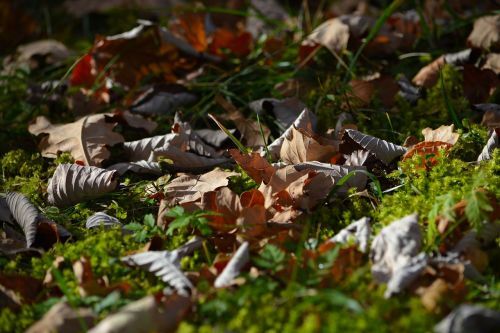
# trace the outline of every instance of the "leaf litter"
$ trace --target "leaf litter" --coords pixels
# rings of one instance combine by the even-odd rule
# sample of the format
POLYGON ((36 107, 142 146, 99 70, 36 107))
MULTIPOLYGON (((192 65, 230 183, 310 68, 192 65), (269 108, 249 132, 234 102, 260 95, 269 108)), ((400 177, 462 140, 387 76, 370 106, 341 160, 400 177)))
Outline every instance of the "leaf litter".
MULTIPOLYGON (((498 48, 498 15, 470 16, 467 49, 451 53, 440 47, 435 59, 421 52, 438 41, 435 32, 458 19, 437 11, 439 19, 425 24, 429 4, 416 15, 396 1, 385 10, 361 2, 356 11, 307 1, 297 6, 299 17, 290 16, 279 1, 251 1, 250 8, 236 0, 229 11, 212 10, 209 4, 175 9, 169 20, 139 21, 131 30, 108 36, 98 35, 90 48, 70 67, 64 62, 74 54, 61 43, 47 40, 25 45, 5 62, 3 75, 12 76, 27 64, 32 74, 45 66, 67 69, 64 78, 54 84, 70 87, 49 98, 42 88, 36 101, 58 101, 25 118, 24 126, 38 143, 38 152, 26 163, 3 156, 0 204, 2 267, 17 274, 28 266, 27 273, 46 278, 47 292, 37 291, 32 300, 16 297, 19 287, 0 280, 2 303, 18 312, 2 312, 0 319, 24 314, 18 310, 36 303, 36 313, 22 326, 30 332, 75 331, 111 332, 188 331, 198 325, 238 331, 269 324, 255 323, 267 306, 277 309, 274 329, 282 332, 285 322, 280 306, 320 330, 320 325, 343 325, 338 316, 330 322, 316 305, 358 317, 343 330, 369 319, 368 308, 382 302, 419 300, 427 332, 441 319, 435 332, 461 332, 480 323, 486 331, 498 323, 498 313, 490 309, 499 298, 492 283, 498 275, 493 265, 498 244, 499 195, 498 170, 498 81, 494 59, 498 48), (79 244, 117 234, 108 244, 78 250, 79 244), (283 94, 281 88, 292 81, 295 88, 283 94), (104 251, 104 261, 93 256, 93 251, 104 251), (28 265, 24 256, 42 256, 28 265), (301 301, 315 306, 300 310, 301 301), (252 302, 254 309, 238 311, 252 302), (458 180, 463 172, 471 177, 458 180), (243 325, 233 318, 245 318, 243 325), (438 172, 441 178, 429 180, 438 172)), ((297 322, 291 331, 304 328, 297 322)), ((393 309, 399 318, 406 315, 393 309)))

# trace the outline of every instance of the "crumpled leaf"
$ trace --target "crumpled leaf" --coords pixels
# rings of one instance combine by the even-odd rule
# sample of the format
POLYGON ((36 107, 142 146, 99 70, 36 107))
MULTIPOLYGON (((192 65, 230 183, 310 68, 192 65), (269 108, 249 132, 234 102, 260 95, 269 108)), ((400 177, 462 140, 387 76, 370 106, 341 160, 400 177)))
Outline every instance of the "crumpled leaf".
POLYGON ((11 224, 16 222, 10 210, 5 197, 1 197, 0 195, 0 221, 3 221, 11 223, 11 224))
POLYGON ((429 64, 425 66, 413 77, 412 82, 418 86, 429 88, 435 85, 439 77, 439 72, 445 64, 445 60, 444 56, 440 56, 429 64))
POLYGON ((478 18, 474 23, 473 29, 467 40, 468 44, 474 47, 481 48, 488 51, 498 49, 500 48, 500 15, 496 14, 498 15, 485 16, 478 18))
POLYGON ((166 199, 172 205, 196 201, 200 199, 205 192, 213 191, 221 187, 227 186, 229 182, 227 178, 233 176, 240 175, 235 172, 224 171, 217 168, 209 172, 201 175, 181 175, 170 182, 164 189, 165 193, 166 199))
POLYGON ((82 161, 85 165, 96 166, 100 166, 102 161, 110 157, 110 153, 107 147, 124 142, 124 138, 120 134, 113 132, 115 124, 106 122, 107 114, 97 114, 84 117, 72 123, 57 125, 53 125, 46 117, 42 116, 37 117, 34 123, 30 124, 28 128, 29 132, 35 135, 49 134, 41 140, 39 146, 42 152, 42 156, 52 158, 56 158, 59 152, 70 152, 75 161, 82 161))
POLYGON ((355 221, 345 228, 341 230, 333 237, 328 240, 328 242, 338 243, 343 244, 349 244, 353 241, 358 247, 361 252, 365 253, 368 249, 370 235, 371 233, 370 218, 364 217, 359 220, 355 221))
POLYGON ((478 305, 463 304, 456 308, 434 327, 435 333, 465 333, 472 332, 493 333, 497 331, 500 326, 500 312, 478 305))
POLYGON ((179 266, 179 262, 180 258, 178 253, 166 251, 148 251, 128 256, 121 258, 121 261, 131 266, 138 266, 154 274, 163 281, 167 283, 175 289, 178 294, 186 297, 190 295, 194 289, 194 287, 189 279, 184 275, 179 266))
POLYGON ((356 150, 351 153, 352 154, 346 155, 344 155, 344 156, 346 160, 343 165, 350 166, 361 166, 365 165, 365 164, 369 158, 370 151, 360 150, 356 150))
POLYGON ((389 225, 383 228, 381 232, 376 236, 372 243, 370 253, 370 258, 372 262, 372 274, 375 280, 380 283, 388 282, 394 273, 400 268, 408 264, 412 257, 416 256, 419 252, 421 247, 422 236, 418 222, 418 214, 412 214, 393 222, 389 225))
POLYGON ((123 147, 125 151, 129 158, 129 161, 135 162, 144 160, 149 162, 153 161, 152 153, 157 149, 170 145, 173 145, 181 147, 186 144, 187 137, 180 135, 176 133, 170 133, 168 134, 155 136, 146 138, 139 140, 127 142, 124 142, 123 147))
POLYGON ((232 121, 235 125, 241 135, 241 139, 245 144, 246 146, 253 147, 260 147, 265 145, 270 132, 268 128, 262 124, 262 134, 261 132, 261 128, 257 122, 247 118, 232 104, 220 95, 215 96, 215 100, 220 106, 226 110, 226 114, 222 115, 221 114, 221 118, 232 121))
POLYGON ((332 164, 313 161, 310 162, 300 163, 293 166, 295 170, 300 171, 307 170, 311 170, 325 174, 332 178, 334 183, 337 183, 343 177, 350 173, 356 173, 346 181, 346 182, 339 190, 339 192, 343 192, 350 188, 355 188, 359 191, 363 190, 366 186, 368 177, 365 173, 355 171, 366 171, 366 168, 362 166, 349 166, 345 165, 343 166, 332 164))
POLYGON ((184 151, 172 145, 168 145, 155 150, 152 154, 152 160, 160 160, 160 167, 171 172, 182 172, 199 173, 206 172, 213 169, 215 167, 224 165, 229 163, 232 161, 225 157, 216 157, 212 158, 198 155, 188 151, 184 151), (172 161, 174 163, 162 163, 161 158, 165 158, 172 161))
POLYGON ((483 148, 477 160, 478 162, 480 161, 491 160, 494 149, 496 149, 500 147, 500 143, 499 138, 500 128, 493 130, 486 144, 483 148))
POLYGON ((107 167, 106 170, 111 171, 115 171, 121 176, 125 174, 125 173, 129 171, 140 174, 150 174, 158 176, 161 176, 163 173, 160 166, 158 162, 150 162, 143 160, 132 162, 125 162, 117 163, 107 167))
POLYGON ((291 126, 278 138, 268 145, 268 149, 273 159, 278 159, 281 149, 282 145, 286 138, 290 138, 293 128, 306 130, 311 133, 314 133, 314 129, 316 128, 317 118, 315 114, 305 108, 299 115, 295 120, 291 126))
POLYGON ((16 192, 8 192, 6 198, 7 204, 12 215, 23 231, 26 239, 26 245, 28 248, 33 246, 42 247, 46 249, 50 248, 54 243, 62 239, 68 238, 72 235, 68 231, 61 226, 43 216, 27 197, 20 193, 16 192))
POLYGON ((59 164, 52 177, 49 181, 47 190, 48 194, 48 201, 52 204, 59 207, 71 205, 85 200, 97 197, 101 195, 115 190, 118 185, 117 173, 114 171, 109 171, 97 167, 89 166, 82 166, 75 164, 59 164))
POLYGON ((103 212, 98 212, 87 218, 85 226, 88 230, 89 229, 97 227, 103 227, 106 229, 111 228, 115 226, 121 226, 122 224, 118 219, 107 214, 103 212))
POLYGON ((190 298, 180 295, 174 294, 163 298, 153 295, 146 296, 125 306, 117 312, 108 316, 98 323, 95 327, 88 331, 88 333, 145 333, 156 332, 173 333, 182 319, 189 310, 191 303, 190 298))
POLYGON ((49 332, 68 333, 75 333, 87 330, 94 325, 97 320, 97 315, 92 312, 92 310, 85 308, 79 308, 75 309, 66 302, 58 302, 52 306, 48 312, 38 321, 36 322, 26 330, 26 333, 45 333, 49 332))
POLYGON ((146 131, 147 133, 151 133, 157 128, 158 124, 154 121, 147 119, 142 116, 138 114, 134 114, 127 110, 123 111, 117 111, 119 110, 113 112, 112 119, 120 123, 133 128, 142 129, 146 131))
MULTIPOLYGON (((344 136, 346 136, 354 141, 358 145, 371 153, 386 165, 388 165, 396 158, 404 154, 407 150, 406 148, 392 143, 360 132, 355 130, 350 129, 346 129, 344 136)), ((343 149, 341 145, 341 152, 343 149)))
POLYGON ((130 111, 142 114, 163 115, 173 114, 180 106, 188 105, 194 103, 197 99, 196 95, 190 92, 181 85, 173 84, 157 84, 148 89, 137 98, 133 102, 130 106, 130 111))
POLYGON ((308 36, 306 40, 314 42, 323 46, 329 49, 333 53, 338 53, 341 51, 346 49, 348 44, 350 34, 349 33, 349 25, 345 23, 339 18, 334 18, 324 22, 319 26, 308 36))
POLYGON ((323 145, 312 137, 301 131, 300 131, 293 127, 290 135, 286 137, 281 147, 280 156, 283 161, 288 164, 295 164, 310 161, 316 161, 325 162, 338 151, 338 146, 328 145, 323 145))
POLYGON ((249 242, 243 242, 234 254, 221 273, 216 279, 214 283, 214 287, 219 288, 223 288, 231 286, 233 281, 240 273, 243 267, 248 263, 250 259, 249 246, 249 242))
POLYGON ((18 46, 15 57, 11 62, 7 61, 4 65, 5 69, 9 72, 17 68, 28 68, 32 70, 39 68, 44 65, 55 65, 59 64, 65 60, 70 56, 70 52, 65 45, 60 42, 53 39, 43 39, 18 46))
POLYGON ((307 108, 305 104, 295 97, 280 100, 272 98, 266 98, 257 100, 249 103, 249 108, 255 112, 260 115, 267 113, 273 113, 276 120, 284 129, 290 127, 300 114, 303 109, 307 108))
POLYGON ((500 74, 500 53, 490 53, 486 55, 486 59, 482 69, 487 69, 492 70, 496 75, 500 74))
POLYGON ((429 259, 425 253, 421 253, 416 256, 411 258, 403 265, 394 270, 388 282, 387 283, 387 287, 384 294, 384 298, 389 298, 394 295, 401 292, 413 283, 421 274, 428 265, 429 259))
POLYGON ((444 142, 453 145, 458 141, 460 134, 453 132, 454 128, 454 124, 447 126, 443 125, 438 128, 434 130, 428 127, 422 130, 422 134, 424 135, 424 141, 429 142, 444 142))
POLYGON ((268 183, 271 177, 274 173, 275 169, 266 159, 262 157, 259 153, 253 152, 249 154, 242 154, 239 150, 235 149, 231 149, 230 153, 233 158, 250 177, 257 183, 262 183, 260 182, 268 183))

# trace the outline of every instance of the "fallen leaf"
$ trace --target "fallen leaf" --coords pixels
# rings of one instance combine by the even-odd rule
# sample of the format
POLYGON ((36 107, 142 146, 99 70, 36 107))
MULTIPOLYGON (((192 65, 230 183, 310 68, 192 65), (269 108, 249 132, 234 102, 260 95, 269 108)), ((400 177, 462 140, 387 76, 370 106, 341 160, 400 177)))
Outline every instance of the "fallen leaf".
POLYGON ((10 307, 15 309, 24 304, 31 304, 35 302, 38 296, 43 289, 42 281, 33 277, 16 274, 12 274, 0 273, 0 292, 12 296, 12 301, 16 303, 13 307, 10 307))
POLYGON ((492 71, 496 74, 500 74, 500 53, 490 53, 486 55, 486 59, 482 69, 488 69, 492 71))
POLYGON ((492 51, 498 49, 500 46, 500 15, 493 15, 487 16, 480 17, 475 20, 473 28, 467 40, 468 44, 474 47, 481 48, 488 51, 492 51))
POLYGON ((100 166, 103 161, 111 156, 107 147, 124 142, 124 138, 120 134, 113 132, 114 124, 106 122, 107 115, 103 114, 92 115, 86 116, 72 123, 59 125, 52 125, 49 120, 43 116, 37 117, 35 122, 29 125, 28 129, 33 135, 49 134, 40 141, 39 147, 42 152, 42 156, 52 158, 56 158, 59 152, 70 152, 75 161, 82 161, 85 165, 96 166, 100 166))
POLYGON ((355 146, 361 147, 363 149, 368 151, 376 157, 386 165, 388 165, 396 158, 404 154, 407 150, 406 148, 381 139, 350 129, 346 129, 342 142, 340 146, 340 151, 344 153, 349 153, 357 149, 352 148, 353 145, 346 142, 347 138, 353 141, 355 146))
POLYGON ((123 124, 132 128, 141 129, 145 130, 147 133, 151 133, 157 128, 158 124, 154 121, 147 119, 142 116, 138 114, 134 114, 127 110, 123 111, 114 111, 113 114, 112 119, 119 123, 123 124))
POLYGON ((312 137, 302 131, 300 131, 293 127, 290 135, 286 137, 281 147, 280 156, 283 161, 288 164, 295 164, 308 161, 318 161, 323 162, 327 161, 338 151, 338 147, 331 145, 322 145, 312 137))
POLYGON ((133 101, 129 108, 132 112, 141 114, 156 115, 166 115, 173 114, 179 107, 192 104, 197 100, 196 96, 181 85, 175 84, 158 83, 147 89, 133 101))
POLYGON ((158 332, 171 333, 175 332, 177 327, 189 310, 191 306, 191 302, 189 297, 174 294, 163 298, 153 295, 146 296, 125 306, 117 312, 108 316, 97 324, 97 325, 87 332, 91 333, 143 333, 158 332))
POLYGON ((114 228, 112 227, 118 226, 122 226, 122 224, 118 219, 107 214, 103 212, 97 212, 88 218, 86 221, 85 227, 88 229, 99 227, 103 227, 105 229, 114 228))
POLYGON ((454 125, 447 126, 443 125, 438 128, 434 130, 428 127, 422 130, 422 134, 424 135, 424 142, 444 142, 453 145, 458 141, 460 134, 454 132, 454 125))
POLYGON ((394 273, 400 268, 407 265, 411 258, 417 255, 420 250, 422 241, 422 236, 418 222, 418 214, 411 214, 399 220, 395 221, 383 228, 381 232, 376 236, 372 243, 370 253, 370 258, 372 262, 372 274, 375 280, 380 283, 388 282, 394 273))
POLYGON ((188 151, 184 151, 181 149, 172 145, 168 145, 157 149, 152 153, 152 160, 159 161, 161 169, 165 169, 173 173, 178 172, 203 173, 211 170, 215 167, 221 167, 225 165, 231 164, 231 160, 225 157, 214 157, 214 158, 202 156, 196 154, 188 151), (164 158, 171 161, 162 161, 162 158, 164 158))
POLYGON ((292 97, 281 100, 276 99, 272 98, 265 98, 250 102, 248 106, 255 112, 260 115, 272 113, 276 119, 277 122, 285 129, 291 126, 300 114, 306 107, 297 97, 292 97))
POLYGON ((364 253, 368 250, 369 240, 371 233, 370 218, 364 217, 359 220, 355 221, 345 228, 339 231, 334 237, 330 238, 327 242, 337 243, 342 244, 351 244, 354 242, 358 247, 360 251, 364 253))
POLYGON ((59 65, 70 56, 70 52, 65 45, 60 42, 53 39, 45 39, 18 46, 14 59, 9 64, 8 60, 5 64, 5 67, 8 72, 17 68, 29 68, 31 71, 49 65, 59 65))
POLYGON ((435 333, 462 333, 473 332, 494 333, 500 325, 500 312, 478 305, 462 304, 456 308, 450 313, 434 327, 435 333))
POLYGON ((50 308, 50 309, 40 320, 36 322, 26 330, 26 333, 45 333, 49 332, 70 333, 75 333, 85 331, 94 325, 97 320, 97 316, 89 309, 83 308, 79 308, 75 309, 66 302, 58 302, 50 308))
POLYGON ((167 251, 148 251, 121 258, 121 261, 131 266, 138 266, 153 274, 174 288, 179 295, 187 297, 193 292, 194 287, 178 266, 171 253, 167 251))
POLYGON ((253 152, 249 154, 242 154, 239 150, 235 149, 231 149, 229 152, 233 158, 241 167, 256 183, 260 184, 261 182, 268 183, 275 171, 275 168, 264 158, 257 152, 253 152))
POLYGON ((432 141, 429 142, 423 141, 411 147, 403 156, 402 161, 412 158, 416 154, 421 155, 425 159, 423 162, 423 166, 427 169, 436 164, 437 163, 436 156, 440 156, 442 151, 446 152, 445 153, 451 149, 452 145, 446 142, 432 141))
POLYGON ((129 171, 140 174, 149 174, 159 176, 161 176, 163 173, 160 166, 158 162, 150 162, 143 160, 132 162, 125 162, 117 163, 107 167, 106 170, 110 171, 114 171, 121 176, 125 174, 125 173, 129 171))
POLYGON ((166 200, 172 205, 196 201, 200 199, 204 193, 215 190, 221 187, 228 186, 228 177, 240 175, 235 172, 228 172, 217 168, 212 171, 201 175, 181 175, 170 182, 165 188, 165 192, 166 200))
POLYGON ((439 77, 439 73, 441 69, 445 64, 445 60, 444 56, 441 56, 429 64, 425 66, 416 74, 412 80, 412 82, 418 86, 423 86, 421 87, 429 88, 433 87, 436 83, 439 77))
POLYGON ((71 235, 66 229, 52 221, 49 220, 39 212, 37 208, 31 203, 27 197, 20 193, 14 192, 8 192, 6 198, 7 204, 15 220, 24 232, 27 247, 40 247, 47 249, 60 240, 69 238, 71 235))
POLYGON ((244 266, 248 263, 250 259, 249 246, 249 242, 243 242, 231 258, 220 275, 218 275, 214 283, 214 288, 224 288, 228 287, 232 285, 233 281, 240 273, 244 266))
POLYGON ((155 136, 133 141, 123 143, 123 147, 125 151, 129 158, 129 161, 135 162, 144 160, 150 162, 157 162, 153 160, 153 155, 154 151, 160 148, 170 145, 174 145, 180 147, 187 148, 186 145, 187 137, 184 135, 176 133, 170 133, 168 134, 155 136))
POLYGON ((299 115, 295 120, 291 126, 279 137, 271 143, 268 147, 269 153, 270 151, 272 159, 278 159, 281 149, 283 142, 292 135, 293 128, 305 130, 313 134, 316 126, 317 121, 317 117, 312 112, 305 108, 299 115))
POLYGON ((493 157, 492 156, 494 150, 500 147, 500 143, 499 138, 500 128, 493 130, 486 144, 483 148, 479 156, 478 157, 477 161, 482 161, 489 160, 493 157))
POLYGON ((319 26, 308 36, 306 40, 319 44, 329 49, 332 53, 336 54, 346 49, 348 44, 349 38, 349 26, 343 22, 340 18, 334 18, 324 22, 319 26))
POLYGON ((47 190, 48 194, 48 201, 52 204, 60 207, 74 204, 87 199, 95 198, 101 195, 115 190, 118 185, 117 173, 114 171, 109 171, 97 167, 89 166, 82 166, 75 164, 59 164, 52 177, 49 181, 47 190))

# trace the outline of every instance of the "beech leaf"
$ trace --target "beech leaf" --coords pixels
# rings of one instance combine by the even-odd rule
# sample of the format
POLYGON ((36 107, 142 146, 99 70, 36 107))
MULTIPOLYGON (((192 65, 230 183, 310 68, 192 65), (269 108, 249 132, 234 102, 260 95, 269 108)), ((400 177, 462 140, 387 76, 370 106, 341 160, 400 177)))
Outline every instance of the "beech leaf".
POLYGON ((66 302, 58 302, 52 306, 48 312, 38 321, 36 322, 26 330, 26 333, 45 333, 49 332, 70 333, 85 331, 92 327, 97 320, 97 317, 90 309, 80 308, 75 309, 66 302))
POLYGON ((17 222, 23 231, 26 238, 27 247, 31 247, 35 240, 37 228, 38 224, 41 219, 40 213, 37 208, 33 205, 27 197, 20 193, 14 192, 8 192, 6 198, 7 204, 14 218, 17 222))
POLYGON ((332 145, 321 145, 318 141, 293 127, 290 135, 286 137, 281 147, 280 154, 281 159, 286 163, 291 164, 295 164, 308 161, 317 161, 324 162, 334 155, 338 148, 332 145))
POLYGON ((500 312, 478 305, 462 304, 456 308, 434 327, 435 333, 461 333, 474 332, 493 333, 497 331, 500 326, 500 312))
POLYGON ((323 23, 314 30, 307 38, 307 40, 312 41, 325 47, 329 49, 333 53, 338 53, 343 50, 347 48, 349 37, 349 25, 345 24, 340 18, 333 18, 323 23))
POLYGON ((376 281, 380 283, 389 281, 395 271, 404 266, 420 251, 422 240, 422 236, 418 222, 418 214, 411 214, 399 220, 395 221, 383 228, 381 232, 376 236, 372 243, 370 253, 370 258, 372 262, 372 274, 376 281))
POLYGON ((451 125, 447 126, 443 125, 433 131, 431 128, 426 128, 421 131, 424 136, 424 142, 444 142, 453 145, 458 141, 460 134, 453 132, 454 126, 455 125, 451 125))
POLYGON ((233 176, 240 175, 235 172, 224 171, 217 168, 209 172, 201 175, 182 175, 176 178, 165 187, 165 195, 170 204, 178 204, 196 201, 201 199, 203 193, 215 190, 221 187, 227 186, 229 182, 227 178, 233 176))
POLYGON ((117 175, 117 171, 110 171, 96 167, 90 166, 82 166, 74 164, 59 164, 52 177, 49 181, 47 190, 48 194, 48 201, 52 204, 59 207, 71 205, 85 200, 97 197, 101 195, 115 190, 118 185, 117 175))
POLYGON ((194 288, 194 287, 178 266, 178 262, 173 254, 167 251, 148 251, 121 258, 121 260, 128 265, 140 267, 154 274, 163 281, 167 283, 175 289, 179 295, 189 296, 194 288))
POLYGON ((499 135, 500 129, 495 129, 490 136, 486 144, 483 148, 479 156, 478 157, 477 161, 482 161, 489 160, 493 157, 492 156, 494 149, 498 149, 500 146, 499 135))
POLYGON ((153 161, 152 154, 155 150, 168 145, 175 145, 181 147, 188 140, 185 136, 174 133, 169 133, 171 134, 160 135, 139 140, 128 142, 124 142, 123 147, 129 158, 129 161, 139 161, 144 160, 149 161, 153 161))
POLYGON ((158 162, 150 162, 143 160, 132 162, 125 162, 117 163, 107 167, 106 170, 111 171, 116 171, 120 176, 124 174, 129 171, 140 174, 150 174, 158 176, 161 176, 163 173, 160 166, 158 162))
POLYGON ((157 149, 153 152, 153 160, 158 160, 161 158, 165 158, 174 162, 172 163, 165 162, 164 164, 160 159, 160 165, 162 169, 165 169, 171 172, 182 172, 199 173, 206 172, 213 169, 215 167, 224 165, 231 162, 230 159, 223 157, 211 158, 199 155, 186 151, 184 151, 172 145, 167 145, 167 146, 157 149))
POLYGON ((364 217, 359 220, 355 221, 345 228, 341 230, 333 237, 328 241, 330 242, 344 244, 349 244, 353 241, 357 245, 361 252, 365 253, 368 249, 370 235, 371 233, 370 218, 364 217))
POLYGON ((253 152, 249 154, 242 154, 239 150, 235 149, 231 149, 229 152, 234 159, 249 176, 258 184, 262 182, 268 183, 271 177, 275 173, 275 168, 263 157, 259 153, 253 152))
POLYGON ((249 243, 244 241, 240 246, 229 261, 222 272, 216 279, 214 283, 214 287, 218 288, 222 288, 231 286, 233 281, 240 273, 242 268, 248 263, 250 259, 249 248, 249 243))
POLYGON ((489 50, 498 49, 500 46, 500 15, 494 15, 490 16, 484 16, 477 19, 474 23, 473 29, 467 40, 470 45, 474 47, 481 48, 485 50, 489 50))
POLYGON ((392 143, 360 132, 352 129, 347 129, 345 134, 364 149, 368 151, 377 157, 381 161, 385 164, 388 165, 396 158, 404 154, 407 150, 406 148, 392 143))
POLYGON ((295 120, 291 126, 279 137, 275 140, 269 145, 268 144, 268 149, 273 159, 278 159, 281 149, 282 145, 286 138, 291 137, 293 128, 305 130, 309 132, 314 132, 315 126, 316 128, 317 118, 314 113, 305 108, 299 115, 295 120))
POLYGON ((41 140, 39 146, 44 157, 54 158, 57 157, 59 152, 70 152, 75 161, 82 161, 85 165, 96 166, 100 166, 103 161, 110 157, 110 153, 107 147, 124 142, 124 138, 120 134, 113 132, 115 124, 106 122, 106 114, 95 114, 86 116, 72 123, 67 124, 53 125, 46 117, 42 116, 37 117, 34 123, 30 124, 28 128, 29 132, 35 135, 49 134, 41 140))
POLYGON ((103 212, 98 212, 87 218, 85 226, 88 230, 89 229, 97 227, 101 227, 101 226, 107 229, 111 228, 115 226, 121 226, 122 224, 118 219, 107 214, 103 212))
POLYGON ((159 300, 155 295, 150 295, 128 304, 117 312, 106 317, 87 333, 145 333, 156 332, 171 333, 175 332, 178 325, 188 311, 191 305, 190 298, 175 294, 159 300))

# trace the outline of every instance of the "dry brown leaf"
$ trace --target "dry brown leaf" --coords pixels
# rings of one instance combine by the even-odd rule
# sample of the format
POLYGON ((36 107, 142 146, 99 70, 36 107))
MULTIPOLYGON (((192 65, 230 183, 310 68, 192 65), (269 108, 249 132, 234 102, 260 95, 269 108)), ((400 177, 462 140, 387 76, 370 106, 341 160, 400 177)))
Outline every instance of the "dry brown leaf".
POLYGON ((152 155, 155 150, 171 145, 176 146, 184 150, 188 149, 187 148, 187 142, 188 138, 186 135, 175 133, 170 133, 168 134, 155 136, 133 141, 128 142, 124 142, 123 147, 130 161, 141 161, 143 160, 151 162, 155 162, 152 155))
POLYGON ((474 23, 473 29, 467 40, 468 44, 474 47, 481 48, 488 51, 493 50, 500 48, 500 15, 493 15, 491 16, 484 16, 477 19, 474 23))
POLYGON ((486 60, 482 68, 483 69, 487 69, 492 70, 495 74, 499 75, 500 73, 500 53, 490 53, 486 55, 486 60))
POLYGON ((343 22, 338 18, 334 18, 324 22, 319 26, 308 36, 306 40, 319 44, 325 47, 335 54, 339 53, 341 51, 346 49, 348 44, 349 38, 349 26, 343 22))
POLYGON ((224 119, 233 121, 236 127, 240 133, 242 139, 247 146, 252 147, 260 147, 266 145, 268 136, 270 135, 270 130, 266 126, 262 125, 263 133, 265 138, 263 138, 261 133, 259 124, 255 121, 251 120, 246 117, 233 105, 228 101, 220 95, 215 96, 215 100, 220 106, 226 110, 227 114, 222 117, 224 119))
POLYGON ((299 115, 295 120, 291 126, 278 138, 271 143, 268 147, 268 149, 273 159, 279 159, 281 147, 286 137, 287 138, 290 137, 293 130, 293 128, 300 129, 304 130, 310 133, 314 133, 314 128, 316 127, 317 119, 314 113, 305 108, 299 115))
POLYGON ((422 166, 427 169, 431 167, 437 163, 436 156, 440 156, 441 151, 447 152, 452 146, 451 144, 444 142, 435 141, 429 142, 423 141, 411 147, 403 156, 402 161, 412 158, 416 154, 420 155, 425 158, 422 166))
POLYGON ((453 145, 458 141, 460 134, 453 131, 454 129, 454 125, 447 126, 443 125, 438 128, 434 130, 428 127, 422 130, 422 134, 424 135, 424 142, 444 142, 453 145))
POLYGON ((101 195, 115 190, 118 185, 117 172, 90 166, 82 166, 75 164, 59 164, 52 177, 49 181, 47 190, 48 194, 48 201, 52 204, 60 207, 74 204, 90 198, 95 198, 101 195))
POLYGON ((280 151, 280 156, 283 161, 288 164, 295 164, 308 161, 318 161, 323 162, 327 161, 338 151, 338 147, 331 145, 323 145, 313 138, 302 131, 298 131, 294 126, 289 136, 285 138, 280 151))
POLYGON ((142 129, 146 131, 147 133, 151 133, 157 128, 158 124, 154 121, 145 118, 139 114, 134 114, 127 110, 123 111, 115 111, 112 118, 118 122, 126 125, 133 128, 142 129))
POLYGON ((172 172, 179 172, 202 173, 211 170, 215 167, 230 164, 231 160, 224 157, 216 157, 212 158, 198 155, 181 149, 172 145, 167 145, 153 151, 152 156, 153 161, 159 161, 160 167, 172 172), (166 158, 166 161, 162 161, 162 158, 166 158))
POLYGON ((494 93, 499 85, 499 80, 497 74, 491 70, 487 69, 480 69, 473 65, 465 64, 463 70, 463 88, 464 94, 471 104, 482 103, 486 102, 494 93))
POLYGON ((433 328, 436 333, 460 333, 475 332, 493 333, 497 331, 500 326, 500 312, 479 305, 463 304, 456 308, 450 313, 433 328))
POLYGON ((182 319, 188 312, 191 306, 191 302, 190 298, 174 294, 165 297, 150 295, 129 304, 124 307, 117 312, 108 316, 97 324, 95 327, 88 331, 90 333, 145 333, 156 332, 173 333, 182 319))
POLYGON ((235 172, 224 171, 217 168, 212 171, 201 175, 181 175, 180 177, 176 178, 165 187, 165 192, 166 200, 171 205, 179 204, 196 201, 202 198, 203 193, 216 190, 218 188, 228 186, 228 177, 240 175, 235 172))
POLYGON ((351 80, 350 84, 352 88, 352 93, 356 99, 351 102, 356 106, 365 106, 369 104, 375 96, 385 107, 389 108, 394 105, 396 96, 400 89, 396 81, 391 77, 387 75, 380 75, 378 72, 375 76, 367 79, 355 79, 351 80))
POLYGON ((232 283, 235 278, 239 275, 243 267, 248 263, 250 259, 249 246, 249 242, 243 242, 231 258, 220 275, 215 279, 214 286, 217 288, 229 287, 232 283))
POLYGON ((28 128, 29 132, 35 135, 49 134, 41 140, 39 146, 42 152, 42 156, 52 158, 56 158, 59 152, 70 152, 75 161, 82 161, 85 165, 96 166, 100 166, 102 162, 111 155, 107 147, 124 142, 124 138, 120 134, 113 132, 115 124, 106 122, 106 114, 88 115, 70 124, 53 125, 46 117, 42 116, 37 117, 34 123, 30 124, 28 128))
POLYGON ((429 88, 435 85, 439 77, 439 72, 445 64, 445 60, 444 56, 441 56, 429 64, 425 66, 416 74, 412 80, 412 82, 418 86, 422 86, 428 88, 429 88))
POLYGON ((89 328, 93 326, 97 319, 97 317, 90 309, 82 308, 75 309, 66 302, 59 302, 52 306, 48 312, 38 321, 36 322, 26 330, 26 333, 45 333, 49 332, 68 333, 75 333, 88 330, 89 328))
POLYGON ((490 136, 485 146, 484 146, 482 151, 478 157, 477 161, 481 161, 490 160, 492 157, 493 151, 494 149, 498 149, 500 146, 500 142, 499 138, 500 132, 500 128, 498 128, 493 131, 490 136))
POLYGON ((241 167, 256 183, 260 184, 261 182, 268 183, 271 177, 275 171, 274 167, 263 157, 259 153, 255 152, 248 154, 242 154, 239 150, 235 149, 231 149, 230 153, 233 158, 241 167))

